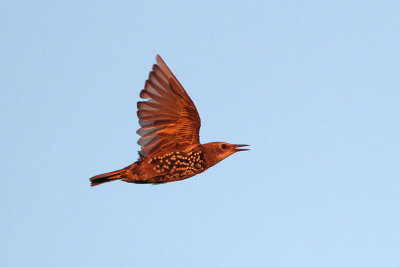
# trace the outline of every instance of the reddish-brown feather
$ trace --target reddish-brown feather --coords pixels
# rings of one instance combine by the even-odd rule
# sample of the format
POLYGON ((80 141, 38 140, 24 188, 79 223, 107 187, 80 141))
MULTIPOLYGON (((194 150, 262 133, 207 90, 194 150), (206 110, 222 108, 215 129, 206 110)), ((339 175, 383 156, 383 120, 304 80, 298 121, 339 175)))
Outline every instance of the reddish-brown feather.
POLYGON ((199 131, 201 123, 196 107, 182 86, 158 54, 156 58, 157 62, 153 67, 145 84, 144 89, 140 92, 140 97, 148 100, 137 102, 138 111, 137 113, 141 127, 137 132, 142 137, 138 140, 138 144, 142 146, 141 155, 145 156, 162 151, 174 148, 182 148, 190 145, 199 144, 199 131))

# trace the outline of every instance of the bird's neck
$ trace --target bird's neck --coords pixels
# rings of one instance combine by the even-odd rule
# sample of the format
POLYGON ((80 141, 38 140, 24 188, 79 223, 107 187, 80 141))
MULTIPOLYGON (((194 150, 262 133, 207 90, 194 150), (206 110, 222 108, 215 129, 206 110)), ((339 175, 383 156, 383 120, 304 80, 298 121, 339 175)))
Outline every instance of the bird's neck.
POLYGON ((216 164, 222 160, 222 159, 218 157, 215 150, 213 146, 209 145, 210 143, 206 144, 201 145, 201 149, 204 155, 204 159, 207 164, 207 168, 214 166, 216 164))

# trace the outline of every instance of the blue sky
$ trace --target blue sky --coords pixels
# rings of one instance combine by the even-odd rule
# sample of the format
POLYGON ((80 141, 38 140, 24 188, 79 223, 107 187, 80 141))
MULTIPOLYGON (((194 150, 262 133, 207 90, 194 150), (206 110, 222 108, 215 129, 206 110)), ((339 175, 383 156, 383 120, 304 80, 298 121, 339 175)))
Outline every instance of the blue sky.
POLYGON ((400 153, 399 122, 400 106, 400 5, 398 1, 207 1, 201 3, 193 1, 112 1, 3 1, 0 10, 0 138, 1 202, 0 239, 0 265, 7 266, 400 266, 400 260, 400 153), (88 179, 94 175, 123 167, 138 159, 136 102, 153 63, 156 52, 160 54, 184 86, 195 103, 202 119, 201 142, 222 141, 251 144, 251 152, 237 153, 204 173, 188 180, 157 186, 131 184, 115 182, 90 189, 88 179))

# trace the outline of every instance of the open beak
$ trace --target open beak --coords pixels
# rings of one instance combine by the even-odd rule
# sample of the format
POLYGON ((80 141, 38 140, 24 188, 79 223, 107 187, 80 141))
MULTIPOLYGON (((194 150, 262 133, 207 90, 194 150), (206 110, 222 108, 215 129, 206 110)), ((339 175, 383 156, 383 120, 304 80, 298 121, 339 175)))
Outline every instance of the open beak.
POLYGON ((242 144, 238 145, 234 145, 234 151, 236 152, 243 151, 247 151, 251 149, 243 149, 239 147, 243 147, 248 146, 250 145, 245 145, 242 144))

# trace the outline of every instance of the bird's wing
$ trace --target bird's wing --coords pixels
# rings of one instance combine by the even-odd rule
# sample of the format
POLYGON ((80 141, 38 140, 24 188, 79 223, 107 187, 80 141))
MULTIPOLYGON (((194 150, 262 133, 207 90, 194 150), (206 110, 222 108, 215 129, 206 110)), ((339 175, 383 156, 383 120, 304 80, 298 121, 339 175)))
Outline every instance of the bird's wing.
POLYGON ((137 142, 141 147, 140 156, 146 156, 155 152, 166 151, 195 144, 199 144, 199 132, 201 124, 200 117, 194 104, 180 83, 159 55, 156 56, 157 64, 154 64, 144 88, 140 93, 140 97, 148 100, 137 102, 139 123, 141 127, 137 132, 141 137, 137 142))

